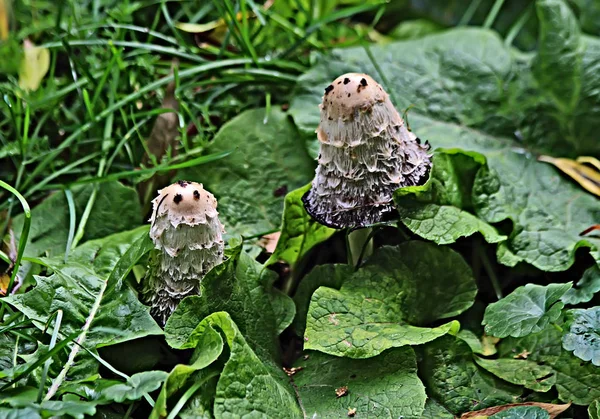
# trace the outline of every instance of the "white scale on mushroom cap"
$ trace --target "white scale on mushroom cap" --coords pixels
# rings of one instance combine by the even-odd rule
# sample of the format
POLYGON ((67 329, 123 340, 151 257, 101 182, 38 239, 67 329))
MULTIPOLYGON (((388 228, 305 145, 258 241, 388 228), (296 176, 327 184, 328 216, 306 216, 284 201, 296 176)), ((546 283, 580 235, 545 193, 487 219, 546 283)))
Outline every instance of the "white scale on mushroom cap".
POLYGON ((316 131, 320 146, 318 165, 311 189, 303 198, 307 212, 321 223, 334 228, 361 227, 381 221, 385 214, 393 209, 393 192, 400 187, 422 184, 431 166, 429 146, 420 144, 420 140, 408 130, 403 120, 380 85, 366 74, 348 73, 337 78, 325 90, 322 103, 320 124, 316 131))
POLYGON ((150 236, 156 246, 150 256, 150 264, 148 273, 144 281, 142 294, 145 301, 151 305, 151 314, 164 324, 181 300, 188 295, 198 294, 201 280, 208 271, 223 260, 224 243, 222 236, 224 229, 218 217, 216 198, 199 184, 194 182, 180 181, 159 191, 159 195, 153 201, 153 213, 150 220, 151 224, 150 236))

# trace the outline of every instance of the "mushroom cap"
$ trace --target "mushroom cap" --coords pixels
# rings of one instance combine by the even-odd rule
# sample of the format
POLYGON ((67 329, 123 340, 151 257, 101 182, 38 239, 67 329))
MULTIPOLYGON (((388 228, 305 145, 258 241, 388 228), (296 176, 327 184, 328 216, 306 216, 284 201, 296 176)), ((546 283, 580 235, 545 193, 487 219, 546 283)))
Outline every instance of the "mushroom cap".
POLYGON ((372 78, 369 75, 360 73, 347 73, 336 78, 330 85, 326 87, 321 106, 322 111, 326 112, 327 117, 335 119, 340 118, 345 119, 352 118, 356 109, 364 108, 365 110, 371 107, 376 103, 389 101, 388 95, 380 85, 372 78))
POLYGON ((171 224, 175 227, 182 223, 190 226, 207 223, 207 218, 214 218, 218 216, 217 207, 217 200, 212 194, 204 189, 202 184, 186 181, 179 181, 158 191, 159 195, 153 200, 153 213, 150 222, 154 223, 157 217, 167 216, 171 224))

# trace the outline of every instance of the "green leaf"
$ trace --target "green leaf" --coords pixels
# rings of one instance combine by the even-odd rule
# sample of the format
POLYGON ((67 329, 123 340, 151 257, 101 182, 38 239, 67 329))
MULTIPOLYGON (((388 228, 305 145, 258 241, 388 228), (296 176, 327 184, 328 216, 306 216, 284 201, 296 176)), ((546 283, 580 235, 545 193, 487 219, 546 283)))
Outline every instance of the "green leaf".
POLYGON ((574 287, 568 290, 561 299, 565 304, 574 305, 591 301, 595 294, 600 291, 600 268, 598 265, 594 265, 585 271, 581 279, 576 283, 574 287))
POLYGON ((293 298, 296 306, 296 315, 293 324, 294 329, 299 336, 303 335, 305 330, 310 301, 314 292, 321 286, 336 289, 341 287, 344 280, 352 276, 354 272, 353 268, 347 264, 328 264, 317 266, 302 279, 293 298))
POLYGON ((254 350, 264 356, 278 358, 278 333, 292 317, 287 314, 281 314, 286 310, 293 310, 294 306, 288 297, 272 287, 276 277, 275 273, 269 270, 246 254, 238 247, 232 250, 228 260, 212 269, 204 278, 200 287, 201 295, 186 297, 179 305, 165 326, 165 336, 170 346, 178 349, 195 348, 195 331, 204 318, 214 312, 221 311, 228 312, 254 350), (276 319, 276 312, 280 317, 276 319))
MULTIPOLYGON (((86 224, 85 231, 82 241, 101 238, 115 233, 134 228, 142 224, 141 211, 136 191, 115 181, 92 185, 75 186, 71 189, 75 206, 77 220, 80 220, 94 187, 98 187, 97 197, 86 224)), ((43 255, 52 257, 64 254, 68 239, 70 216, 65 194, 61 191, 53 193, 41 203, 33 208, 31 212, 31 228, 25 253, 26 256, 35 257, 43 255)), ((13 230, 19 235, 22 228, 24 217, 20 215, 13 218, 13 230)))
POLYGON ((468 345, 462 340, 450 336, 446 336, 424 345, 423 359, 420 371, 430 394, 434 398, 453 414, 459 415, 465 412, 483 409, 494 406, 518 402, 521 393, 521 389, 496 378, 492 375, 478 367, 473 360, 473 355, 468 345))
POLYGON ((58 310, 63 310, 63 318, 60 330, 61 335, 66 336, 83 328, 86 324, 88 328, 85 344, 88 349, 110 345, 149 335, 162 334, 162 330, 150 316, 148 308, 139 302, 136 294, 123 280, 139 258, 153 247, 148 235, 148 227, 144 226, 135 230, 122 232, 102 239, 89 241, 74 250, 66 264, 61 259, 42 259, 41 262, 52 269, 54 273, 48 277, 36 276, 37 286, 27 293, 14 295, 4 299, 32 320, 39 329, 43 330, 50 317, 58 310))
POLYGON ((103 398, 121 403, 127 400, 139 400, 144 394, 149 393, 161 387, 162 383, 167 378, 168 373, 161 371, 146 371, 132 375, 125 383, 124 383, 111 386, 102 391, 103 398))
POLYGON ((590 419, 600 419, 600 399, 597 399, 592 402, 588 408, 588 414, 590 419))
POLYGON ((502 338, 509 336, 522 337, 532 333, 537 333, 559 318, 564 305, 559 299, 572 287, 571 283, 564 284, 551 284, 544 286, 529 284, 520 287, 501 300, 488 306, 485 312, 483 322, 487 334, 502 338))
POLYGON ((600 397, 600 374, 598 374, 598 368, 590 363, 585 363, 562 348, 561 341, 562 333, 558 328, 548 325, 541 331, 522 338, 511 338, 503 339, 498 346, 499 356, 503 358, 512 358, 520 354, 527 356, 527 360, 552 367, 556 373, 556 387, 560 400, 580 405, 588 405, 594 400, 600 397))
POLYGON ((556 120, 567 116, 557 114, 555 106, 541 98, 543 94, 532 75, 530 60, 523 55, 515 55, 494 32, 474 28, 459 28, 415 40, 370 47, 377 69, 363 48, 338 49, 325 56, 310 70, 301 77, 290 110, 301 131, 312 138, 320 119, 318 107, 322 91, 335 77, 344 72, 365 72, 382 82, 400 112, 413 104, 406 116, 413 132, 434 147, 455 151, 460 148, 482 164, 475 177, 471 198, 473 209, 463 208, 487 224, 510 221, 513 227, 506 242, 499 246, 500 262, 512 266, 522 260, 546 272, 567 270, 573 263, 576 250, 581 247, 589 247, 595 256, 599 258, 600 240, 592 237, 580 237, 580 233, 597 222, 597 199, 561 175, 556 169, 536 160, 524 147, 529 147, 534 151, 541 149, 563 154, 586 153, 593 155, 600 153, 600 142, 595 140, 595 134, 600 128, 598 113, 600 106, 597 94, 600 84, 596 64, 600 58, 600 41, 587 40, 583 68, 581 96, 574 119, 567 125, 556 120), (516 136, 521 141, 514 141, 509 138, 516 136))
POLYGON ((450 249, 425 242, 414 241, 395 247, 385 247, 378 250, 361 269, 345 280, 340 290, 321 287, 312 296, 308 316, 305 339, 305 348, 317 350, 334 355, 355 358, 367 358, 377 355, 388 348, 425 343, 445 334, 457 332, 458 322, 451 322, 435 328, 416 327, 412 325, 426 325, 440 319, 456 316, 472 305, 477 289, 470 269, 461 256, 450 249))
POLYGON ((600 366, 600 307, 594 307, 587 309, 575 309, 566 311, 569 319, 567 323, 569 328, 563 336, 562 341, 564 350, 573 352, 575 356, 585 361, 591 361, 595 366, 600 366))
POLYGON ((308 359, 302 359, 295 365, 302 368, 292 376, 305 417, 341 418, 348 417, 349 410, 356 409, 356 417, 383 418, 421 418, 426 398, 425 389, 417 375, 416 357, 411 347, 403 347, 386 351, 376 357, 366 360, 355 360, 335 357, 317 352, 308 352, 308 359), (347 394, 342 397, 336 397, 336 389, 347 387, 347 394))
POLYGON ((491 418, 498 419, 550 419, 550 415, 546 410, 539 407, 533 406, 520 406, 504 410, 489 417, 491 418))
POLYGON ((581 40, 581 32, 577 20, 567 4, 564 0, 537 0, 536 7, 540 24, 538 50, 533 69, 536 77, 542 89, 550 94, 560 109, 567 114, 572 112, 578 102, 581 88, 582 55, 583 51, 581 40))
POLYGON ((190 347, 195 347, 203 365, 211 359, 204 355, 208 347, 210 353, 214 356, 219 347, 214 345, 216 336, 222 334, 229 349, 229 356, 224 366, 217 384, 214 406, 215 417, 240 417, 261 414, 267 417, 277 417, 284 411, 287 418, 302 417, 301 412, 288 379, 284 372, 272 361, 259 356, 251 347, 229 315, 224 312, 215 312, 200 322, 187 343, 190 347), (208 333, 210 345, 206 346, 206 333, 208 333))
POLYGON ((414 186, 398 189, 394 195, 394 200, 402 222, 415 234, 439 244, 447 244, 454 243, 458 238, 470 236, 478 231, 488 243, 496 243, 506 240, 506 236, 500 235, 495 228, 461 208, 470 206, 470 189, 473 184, 474 176, 480 165, 470 156, 459 153, 438 151, 433 156, 433 166, 429 179, 423 186, 414 186), (464 168, 470 165, 471 170, 464 168))
POLYGON ((496 376, 510 383, 524 386, 535 391, 546 392, 552 388, 556 381, 556 375, 552 367, 540 365, 536 363, 522 359, 484 359, 476 356, 475 360, 478 365, 496 376))
POLYGON ((426 402, 424 411, 421 418, 428 419, 454 419, 455 416, 447 411, 445 408, 434 399, 430 397, 428 397, 426 402))
POLYGON ((276 248, 266 265, 280 261, 287 262, 293 269, 298 261, 314 246, 326 240, 334 234, 336 230, 324 226, 316 221, 307 213, 301 200, 302 196, 310 190, 311 184, 288 193, 285 198, 281 233, 276 248))
POLYGON ((24 408, 20 409, 10 408, 0 408, 0 419, 42 419, 42 417, 39 413, 37 409, 31 408, 24 408))
POLYGON ((280 227, 285 191, 295 189, 304 185, 312 179, 315 165, 298 139, 298 132, 286 115, 277 108, 272 108, 267 116, 265 109, 257 109, 246 111, 224 125, 215 137, 208 148, 207 153, 215 153, 234 149, 232 154, 221 161, 184 170, 180 177, 192 179, 201 179, 205 187, 219 199, 220 217, 230 235, 250 236, 271 231, 280 227), (266 117, 267 123, 262 122, 266 117))

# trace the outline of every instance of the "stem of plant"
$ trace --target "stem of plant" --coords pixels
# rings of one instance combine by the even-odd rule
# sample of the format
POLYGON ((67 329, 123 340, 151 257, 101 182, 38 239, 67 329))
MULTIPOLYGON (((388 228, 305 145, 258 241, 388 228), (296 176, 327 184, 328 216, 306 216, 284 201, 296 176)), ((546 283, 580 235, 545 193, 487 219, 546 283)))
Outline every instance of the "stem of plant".
POLYGON ((499 282, 496 274, 481 242, 478 242, 474 244, 477 248, 477 251, 485 271, 489 277, 493 288, 498 299, 499 300, 503 298, 502 289, 499 282))
POLYGON ((369 257, 373 252, 372 226, 367 228, 362 228, 348 232, 347 237, 348 265, 349 264, 354 267, 358 267, 361 257, 369 257))

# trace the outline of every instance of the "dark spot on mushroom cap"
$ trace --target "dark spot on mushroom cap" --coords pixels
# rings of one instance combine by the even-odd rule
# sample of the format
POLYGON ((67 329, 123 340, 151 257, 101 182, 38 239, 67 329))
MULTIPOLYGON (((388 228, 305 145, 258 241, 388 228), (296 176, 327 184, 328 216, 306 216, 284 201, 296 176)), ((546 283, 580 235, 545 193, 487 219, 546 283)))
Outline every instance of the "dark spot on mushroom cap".
POLYGON ((180 186, 184 188, 189 184, 191 183, 191 182, 183 180, 181 180, 177 182, 179 186, 180 186))
POLYGON ((349 94, 346 96, 351 97, 351 93, 347 93, 349 94))
POLYGON ((176 194, 173 199, 173 201, 175 204, 179 204, 183 199, 182 195, 180 194, 176 194))
POLYGON ((344 81, 344 85, 348 84, 350 81, 350 79, 349 78, 345 78, 344 81))
POLYGON ((368 85, 366 79, 364 78, 362 78, 360 82, 360 84, 364 87, 366 87, 368 85))
POLYGON ((198 190, 194 190, 193 195, 195 200, 199 200, 200 196, 200 194, 198 190))
POLYGON ((331 92, 334 88, 334 86, 332 85, 330 85, 325 88, 325 93, 326 95, 331 92))
POLYGON ((338 85, 341 84, 341 81, 337 81, 339 82, 337 83, 338 85))
POLYGON ((421 141, 419 137, 416 137, 416 142, 419 144, 421 144, 421 141))

